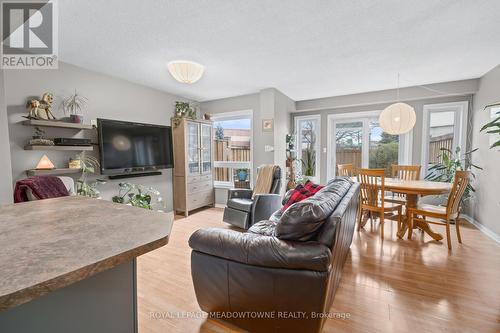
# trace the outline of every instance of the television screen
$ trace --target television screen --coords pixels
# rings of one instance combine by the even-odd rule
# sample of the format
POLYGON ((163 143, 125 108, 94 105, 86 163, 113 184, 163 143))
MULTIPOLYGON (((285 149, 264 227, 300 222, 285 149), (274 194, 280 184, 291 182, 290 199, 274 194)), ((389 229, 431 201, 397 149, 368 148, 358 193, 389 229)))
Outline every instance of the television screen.
POLYGON ((167 126, 154 125, 102 119, 98 119, 98 125, 100 152, 101 172, 103 174, 112 175, 135 172, 151 171, 173 167, 172 138, 171 127, 167 126))

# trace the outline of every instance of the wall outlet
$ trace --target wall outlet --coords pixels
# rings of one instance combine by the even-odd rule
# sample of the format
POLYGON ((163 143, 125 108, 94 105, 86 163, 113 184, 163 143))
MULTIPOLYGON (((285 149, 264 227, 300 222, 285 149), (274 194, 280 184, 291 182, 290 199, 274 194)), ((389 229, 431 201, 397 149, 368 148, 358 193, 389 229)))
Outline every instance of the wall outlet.
POLYGON ((96 119, 92 119, 90 122, 91 126, 96 127, 97 127, 97 120, 96 119))
POLYGON ((265 145, 265 152, 273 152, 274 150, 274 146, 269 145, 265 145))

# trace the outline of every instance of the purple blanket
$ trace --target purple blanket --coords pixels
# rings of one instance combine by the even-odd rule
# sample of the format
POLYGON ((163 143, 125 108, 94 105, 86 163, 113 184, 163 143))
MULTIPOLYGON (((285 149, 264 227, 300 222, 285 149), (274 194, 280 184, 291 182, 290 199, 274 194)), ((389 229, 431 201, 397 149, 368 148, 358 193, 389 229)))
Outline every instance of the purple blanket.
POLYGON ((14 192, 14 202, 17 203, 22 202, 29 201, 27 191, 31 190, 32 195, 38 199, 42 199, 55 198, 65 196, 69 196, 69 193, 61 179, 57 177, 53 176, 36 176, 17 181, 14 192))

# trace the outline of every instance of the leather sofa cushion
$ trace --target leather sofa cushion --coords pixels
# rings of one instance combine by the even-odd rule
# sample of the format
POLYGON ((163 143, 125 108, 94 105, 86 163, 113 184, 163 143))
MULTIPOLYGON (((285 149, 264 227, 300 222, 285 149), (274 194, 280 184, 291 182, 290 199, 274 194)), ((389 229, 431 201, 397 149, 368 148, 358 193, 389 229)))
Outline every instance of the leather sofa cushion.
POLYGON ((275 236, 275 229, 278 222, 278 220, 264 220, 257 223, 256 223, 249 228, 248 231, 249 232, 261 235, 270 236, 275 236))
POLYGON ((317 271, 328 271, 330 266, 331 258, 331 252, 329 248, 317 242, 290 242, 281 240, 275 237, 270 237, 257 234, 251 232, 243 233, 234 230, 217 228, 211 228, 197 230, 189 239, 189 245, 193 250, 214 256, 246 264, 264 267, 282 268, 291 269, 301 269, 317 271))
POLYGON ((276 226, 276 236, 283 240, 307 241, 314 239, 316 233, 322 225, 327 217, 333 212, 344 196, 348 191, 352 184, 351 179, 340 177, 332 180, 323 188, 313 196, 292 205, 284 212, 276 226))
POLYGON ((239 210, 247 212, 250 212, 252 207, 253 201, 252 199, 242 198, 233 198, 228 200, 227 205, 228 207, 239 210))

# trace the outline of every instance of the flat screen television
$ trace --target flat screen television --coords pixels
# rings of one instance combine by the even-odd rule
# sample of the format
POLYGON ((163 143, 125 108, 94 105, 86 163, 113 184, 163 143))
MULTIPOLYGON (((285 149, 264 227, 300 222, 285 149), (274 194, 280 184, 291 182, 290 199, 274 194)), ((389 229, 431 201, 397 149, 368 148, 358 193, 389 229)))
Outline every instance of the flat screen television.
POLYGON ((173 168, 172 135, 172 131, 170 126, 165 126, 121 121, 104 119, 97 119, 100 151, 100 157, 101 173, 104 175, 119 175, 137 173, 152 172, 162 169, 173 168))

